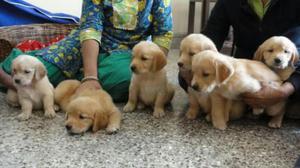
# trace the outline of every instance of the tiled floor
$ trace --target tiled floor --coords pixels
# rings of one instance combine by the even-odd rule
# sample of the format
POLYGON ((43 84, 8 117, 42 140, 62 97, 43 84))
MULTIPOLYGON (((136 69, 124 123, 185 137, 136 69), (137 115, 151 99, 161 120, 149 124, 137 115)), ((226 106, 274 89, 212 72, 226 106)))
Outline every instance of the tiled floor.
MULTIPOLYGON (((221 131, 215 129, 201 117, 194 121, 188 121, 183 116, 187 103, 187 96, 178 86, 176 61, 178 57, 178 50, 173 50, 169 55, 168 74, 171 82, 177 86, 177 92, 171 106, 168 110, 167 116, 162 119, 154 119, 149 110, 140 111, 133 113, 127 113, 123 115, 122 126, 121 130, 116 135, 106 135, 103 130, 94 134, 88 133, 82 136, 69 136, 64 128, 64 113, 58 113, 58 117, 52 120, 48 120, 43 117, 41 112, 35 112, 33 117, 28 121, 22 122, 16 121, 16 116, 20 113, 20 109, 11 108, 4 102, 4 94, 0 94, 1 101, 0 106, 0 167, 6 168, 25 167, 103 167, 173 167, 232 167, 236 168, 255 167, 263 168, 268 167, 288 168, 293 167, 294 163, 300 152, 300 126, 299 121, 286 120, 282 129, 277 130, 266 128, 267 120, 243 119, 239 121, 231 122, 227 130, 221 131)), ((120 108, 124 105, 119 103, 120 108)))

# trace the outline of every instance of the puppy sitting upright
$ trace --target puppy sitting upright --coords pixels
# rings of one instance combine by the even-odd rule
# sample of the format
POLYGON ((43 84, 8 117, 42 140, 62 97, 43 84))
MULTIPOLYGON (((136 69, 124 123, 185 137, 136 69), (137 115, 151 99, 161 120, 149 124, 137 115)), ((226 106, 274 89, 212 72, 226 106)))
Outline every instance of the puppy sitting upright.
MULTIPOLYGON (((192 73, 191 69, 192 63, 192 59, 194 55, 202 51, 207 50, 217 51, 217 49, 215 45, 211 39, 202 34, 190 34, 181 41, 180 46, 180 56, 178 62, 179 71, 181 75, 185 75, 191 78, 192 78, 192 73)), ((189 101, 189 108, 186 114, 185 115, 187 119, 196 119, 196 118, 201 108, 201 111, 205 113, 209 113, 210 111, 210 99, 208 95, 205 95, 201 94, 190 87, 187 88, 187 89, 189 101)), ((207 120, 209 120, 209 115, 207 115, 207 120)))
POLYGON ((30 118, 33 109, 43 109, 44 107, 46 117, 51 118, 55 117, 54 102, 54 89, 52 85, 48 79, 46 70, 43 64, 36 58, 32 56, 26 55, 20 55, 13 61, 12 66, 12 72, 13 84, 17 90, 17 94, 14 90, 8 90, 7 97, 8 103, 15 106, 15 105, 20 104, 22 109, 22 113, 17 118, 21 120, 26 120, 30 118))
POLYGON ((174 95, 174 89, 172 85, 168 83, 166 73, 167 72, 163 69, 167 62, 166 57, 162 50, 155 44, 151 42, 146 41, 142 41, 136 45, 133 49, 133 58, 131 64, 131 69, 133 73, 129 90, 129 99, 126 105, 123 110, 126 112, 134 111, 139 102, 139 106, 149 105, 154 107, 154 111, 153 113, 154 117, 159 118, 165 116, 164 107, 165 105, 170 102, 174 95))

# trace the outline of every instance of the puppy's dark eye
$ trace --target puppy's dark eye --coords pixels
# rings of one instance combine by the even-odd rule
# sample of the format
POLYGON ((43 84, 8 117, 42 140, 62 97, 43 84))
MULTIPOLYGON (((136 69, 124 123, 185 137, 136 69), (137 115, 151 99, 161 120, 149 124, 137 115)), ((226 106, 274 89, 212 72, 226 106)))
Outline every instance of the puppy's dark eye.
POLYGON ((32 71, 26 70, 25 69, 24 73, 27 74, 31 72, 32 71))
POLYGON ((193 52, 189 52, 189 56, 194 56, 196 54, 193 52))
POLYGON ((210 74, 206 72, 203 72, 202 76, 204 77, 208 77, 210 74))
POLYGON ((287 50, 284 50, 284 53, 288 53, 287 54, 291 52, 287 50))
POLYGON ((273 49, 269 49, 268 52, 272 53, 274 50, 273 49))
POLYGON ((144 61, 149 60, 145 57, 140 58, 144 61))
POLYGON ((80 119, 84 119, 86 118, 82 115, 80 115, 79 117, 80 119))

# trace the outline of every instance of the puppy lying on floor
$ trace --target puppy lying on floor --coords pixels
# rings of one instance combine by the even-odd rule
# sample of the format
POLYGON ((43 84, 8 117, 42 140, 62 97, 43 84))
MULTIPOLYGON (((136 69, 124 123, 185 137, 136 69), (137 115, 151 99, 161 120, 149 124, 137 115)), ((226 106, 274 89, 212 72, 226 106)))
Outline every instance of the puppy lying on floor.
POLYGON ((66 114, 66 120, 65 125, 68 133, 73 134, 82 134, 91 129, 95 132, 101 129, 106 128, 107 133, 111 134, 117 132, 120 127, 121 118, 121 114, 117 107, 114 104, 110 95, 101 89, 95 91, 95 90, 86 89, 79 93, 76 92, 76 89, 80 86, 80 82, 76 80, 65 80, 58 85, 55 89, 55 101, 61 108, 66 114))
POLYGON ((154 109, 153 116, 157 118, 163 117, 165 114, 164 110, 164 106, 171 101, 174 95, 174 89, 172 85, 168 83, 166 73, 167 72, 163 69, 167 62, 166 57, 162 50, 155 44, 151 42, 147 41, 143 41, 134 46, 132 53, 133 53, 133 58, 130 66, 133 73, 129 90, 129 99, 127 103, 124 108, 123 107, 124 112, 129 112, 134 111, 137 105, 142 108, 145 105, 149 106, 153 106, 154 109))
MULTIPOLYGON (((180 48, 180 56, 177 64, 178 64, 180 74, 185 73, 185 75, 192 77, 191 67, 192 63, 192 59, 194 55, 202 51, 207 50, 217 51, 217 49, 215 45, 209 38, 202 34, 190 34, 181 41, 180 48)), ((205 113, 209 113, 211 108, 210 103, 210 99, 208 95, 201 94, 190 87, 188 87, 188 88, 189 108, 185 116, 189 119, 196 119, 197 116, 200 110, 205 113)), ((206 119, 209 120, 209 115, 207 115, 206 119)))
POLYGON ((56 116, 54 108, 54 89, 52 85, 49 81, 47 76, 47 72, 43 64, 36 58, 32 56, 26 55, 20 55, 13 61, 12 66, 12 75, 13 83, 18 92, 16 92, 13 90, 8 90, 7 95, 7 100, 9 104, 13 106, 17 106, 21 105, 22 113, 16 117, 20 120, 26 120, 30 118, 33 109, 39 110, 44 108, 45 112, 45 117, 52 118, 56 116))
MULTIPOLYGON (((242 59, 238 59, 224 55, 220 53, 208 50, 199 53, 194 56, 192 64, 192 70, 194 74, 192 82, 192 87, 197 90, 206 94, 212 94, 212 108, 211 113, 213 125, 217 128, 221 129, 225 129, 229 114, 225 107, 230 107, 231 102, 224 101, 224 98, 231 100, 237 100, 241 94, 248 92, 255 92, 261 89, 261 81, 269 82, 274 85, 274 87, 281 85, 282 82, 279 76, 262 63, 257 61, 242 59), (229 106, 225 105, 229 103, 229 106)), ((277 104, 266 108, 267 114, 272 116, 269 126, 273 128, 277 128, 281 127, 282 119, 284 112, 283 108, 284 106, 284 101, 277 104)))

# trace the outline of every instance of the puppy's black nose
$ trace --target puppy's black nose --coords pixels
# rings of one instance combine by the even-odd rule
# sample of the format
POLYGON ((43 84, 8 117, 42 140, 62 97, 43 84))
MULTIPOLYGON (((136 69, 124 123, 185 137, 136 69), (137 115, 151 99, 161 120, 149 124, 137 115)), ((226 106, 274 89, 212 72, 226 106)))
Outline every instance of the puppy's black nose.
POLYGON ((183 63, 181 62, 179 62, 177 63, 179 67, 182 67, 183 65, 183 63))
POLYGON ((134 72, 136 69, 136 67, 135 66, 131 66, 131 70, 134 72))
POLYGON ((21 81, 20 79, 15 79, 15 83, 19 84, 21 81))
POLYGON ((194 90, 198 90, 199 88, 199 86, 197 84, 193 84, 192 87, 194 90))
POLYGON ((274 59, 274 62, 277 64, 281 63, 281 60, 279 58, 275 58, 277 59, 274 59))
POLYGON ((68 125, 65 126, 68 131, 72 129, 72 126, 68 125))

